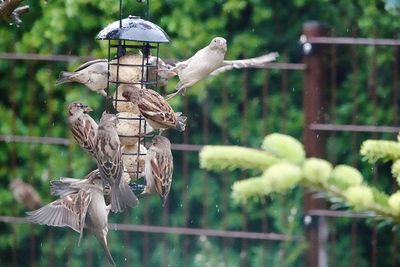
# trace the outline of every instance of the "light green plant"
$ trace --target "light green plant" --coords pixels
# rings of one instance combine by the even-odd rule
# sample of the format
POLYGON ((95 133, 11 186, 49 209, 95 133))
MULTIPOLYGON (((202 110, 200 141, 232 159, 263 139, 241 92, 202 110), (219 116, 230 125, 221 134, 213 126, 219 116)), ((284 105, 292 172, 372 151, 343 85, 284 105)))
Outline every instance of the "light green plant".
MULTIPOLYGON (((285 193, 297 185, 301 185, 323 193, 329 199, 335 202, 340 201, 357 211, 361 210, 370 212, 378 218, 387 220, 396 223, 400 223, 400 191, 390 196, 377 188, 369 185, 363 181, 363 176, 356 168, 346 165, 338 165, 333 167, 331 163, 323 159, 313 158, 306 159, 303 145, 292 137, 276 133, 265 136, 262 146, 264 152, 251 148, 222 146, 206 146, 200 153, 200 159, 201 167, 209 170, 240 169, 250 169, 261 174, 258 176, 238 181, 232 185, 232 198, 237 203, 245 203, 251 200, 259 200, 274 193, 285 193)), ((393 141, 367 140, 362 144, 361 153, 364 159, 371 163, 381 160, 388 161, 393 159, 392 174, 398 179, 400 175, 400 143, 393 141)))

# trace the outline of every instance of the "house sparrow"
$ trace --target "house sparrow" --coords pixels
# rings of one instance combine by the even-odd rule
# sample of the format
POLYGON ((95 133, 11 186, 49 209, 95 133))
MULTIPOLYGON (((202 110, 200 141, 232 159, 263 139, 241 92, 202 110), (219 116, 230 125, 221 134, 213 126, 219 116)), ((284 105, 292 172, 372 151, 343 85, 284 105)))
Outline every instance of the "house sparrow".
MULTIPOLYGON (((107 87, 108 70, 110 70, 110 82, 135 83, 139 83, 142 79, 142 70, 141 65, 146 62, 143 61, 143 57, 141 53, 127 54, 117 59, 113 59, 108 65, 108 59, 98 59, 86 62, 72 72, 61 71, 58 80, 56 81, 56 85, 71 82, 76 82, 81 83, 88 87, 91 90, 97 92, 106 97, 107 95, 106 91, 107 87)), ((156 80, 155 74, 159 76, 158 79, 161 83, 165 76, 169 78, 177 74, 169 72, 161 71, 161 75, 159 75, 157 69, 160 68, 167 69, 171 67, 159 59, 157 67, 151 68, 149 80, 156 80)), ((149 60, 148 64, 156 64, 158 58, 151 56, 149 60)), ((143 76, 143 80, 146 80, 146 72, 147 68, 144 68, 143 76)))
POLYGON ((103 112, 95 139, 95 156, 100 174, 103 181, 104 185, 109 184, 111 189, 111 211, 116 212, 120 212, 124 210, 128 207, 132 207, 138 204, 137 196, 131 191, 127 182, 122 179, 123 168, 121 146, 120 141, 115 128, 118 121, 117 117, 113 114, 109 114, 103 112))
POLYGON ((41 197, 40 196, 34 188, 29 184, 23 182, 22 180, 18 179, 13 179, 10 183, 9 187, 15 200, 23 205, 29 210, 34 210, 40 207, 42 203, 41 197))
POLYGON ((108 222, 108 216, 110 207, 105 204, 103 193, 102 179, 97 169, 86 176, 84 180, 77 180, 73 179, 59 183, 56 180, 52 185, 52 193, 56 192, 61 198, 48 204, 37 210, 28 213, 28 220, 34 223, 60 227, 67 226, 80 233, 79 244, 83 236, 83 228, 85 227, 97 238, 104 250, 105 254, 111 265, 115 266, 115 263, 110 252, 107 244, 108 222))
POLYGON ((94 142, 97 131, 98 125, 87 113, 93 110, 89 106, 80 102, 74 102, 69 105, 68 110, 68 122, 72 133, 74 138, 83 149, 90 154, 94 156, 95 150, 94 142))
POLYGON ((186 117, 182 116, 180 112, 176 113, 168 103, 161 95, 154 91, 150 89, 142 89, 136 86, 126 86, 122 92, 122 96, 129 100, 136 105, 137 105, 141 114, 146 120, 151 127, 155 130, 162 130, 166 129, 171 128, 175 129, 179 131, 184 131, 186 126, 186 117))
MULTIPOLYGON (((279 53, 271 53, 260 57, 244 60, 224 60, 225 54, 227 50, 226 40, 221 37, 215 37, 210 43, 209 45, 196 52, 192 57, 184 61, 177 63, 175 67, 171 69, 169 75, 173 76, 176 72, 179 77, 179 81, 176 87, 177 91, 175 93, 168 95, 166 99, 170 99, 178 94, 184 95, 186 88, 190 87, 211 75, 215 75, 233 68, 243 68, 261 66, 266 63, 275 60, 279 53)), ((170 70, 159 70, 159 72, 167 72, 170 70)))
POLYGON ((154 57, 155 56, 150 56, 148 62, 151 65, 157 65, 157 68, 154 68, 150 69, 149 74, 148 80, 151 81, 156 81, 157 79, 157 86, 162 87, 166 86, 170 78, 171 78, 177 75, 177 73, 173 70, 175 66, 166 63, 160 58, 154 57))
POLYGON ((210 43, 210 44, 198 51, 190 58, 182 62, 177 63, 175 68, 171 69, 178 74, 180 80, 176 86, 177 92, 169 95, 167 99, 171 98, 178 94, 184 95, 186 88, 190 87, 209 76, 209 74, 220 67, 224 66, 224 57, 227 50, 226 40, 221 37, 215 37, 210 43))
POLYGON ((161 198, 163 207, 165 205, 171 186, 172 182, 173 166, 173 157, 171 151, 171 145, 169 140, 165 137, 158 135, 153 138, 152 143, 147 152, 145 159, 145 172, 146 186, 144 190, 140 195, 146 195, 154 193, 158 193, 161 198))
POLYGON ((80 66, 72 72, 61 71, 58 80, 56 81, 56 85, 72 82, 76 82, 81 83, 88 87, 89 89, 102 95, 106 97, 107 95, 105 89, 107 88, 108 68, 108 59, 97 59, 85 63, 80 66))

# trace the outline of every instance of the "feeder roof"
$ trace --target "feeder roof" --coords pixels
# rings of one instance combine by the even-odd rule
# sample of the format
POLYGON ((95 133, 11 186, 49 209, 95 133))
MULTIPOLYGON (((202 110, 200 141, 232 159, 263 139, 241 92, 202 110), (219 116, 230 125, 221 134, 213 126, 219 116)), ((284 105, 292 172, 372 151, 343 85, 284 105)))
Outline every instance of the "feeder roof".
POLYGON ((122 19, 122 23, 120 28, 120 19, 110 24, 102 30, 99 33, 96 37, 96 39, 103 40, 123 40, 138 41, 160 43, 166 43, 170 41, 168 36, 161 27, 149 21, 140 18, 136 16, 129 16, 128 18, 122 19))

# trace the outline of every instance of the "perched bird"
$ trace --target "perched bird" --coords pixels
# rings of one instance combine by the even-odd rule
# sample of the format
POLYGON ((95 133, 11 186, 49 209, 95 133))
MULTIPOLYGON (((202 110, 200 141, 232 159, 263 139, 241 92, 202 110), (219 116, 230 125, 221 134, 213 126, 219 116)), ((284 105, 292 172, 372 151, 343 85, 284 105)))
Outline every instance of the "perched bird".
POLYGON ((94 142, 97 131, 98 125, 87 113, 93 110, 89 106, 83 103, 79 102, 74 102, 69 105, 68 110, 68 122, 72 133, 74 138, 83 149, 91 155, 95 156, 95 147, 94 142))
POLYGON ((95 92, 99 93, 104 96, 108 96, 105 90, 107 88, 108 66, 108 59, 97 59, 85 63, 80 66, 72 72, 61 71, 58 80, 56 81, 56 85, 72 82, 77 82, 83 84, 91 90, 95 92))
POLYGON ((126 209, 126 208, 135 206, 138 202, 137 198, 130 188, 127 182, 122 179, 123 167, 121 145, 116 129, 116 125, 119 119, 113 114, 108 114, 104 111, 98 127, 97 134, 95 140, 95 157, 97 161, 97 165, 104 185, 109 185, 111 189, 111 211, 116 212, 120 212, 126 209))
POLYGON ((175 66, 168 64, 161 59, 153 56, 150 56, 148 62, 149 64, 158 66, 155 68, 150 69, 149 74, 148 80, 151 81, 156 81, 157 79, 157 86, 162 87, 166 86, 170 78, 171 78, 177 75, 177 72, 174 71, 175 66))
POLYGON ((210 75, 215 75, 233 68, 243 68, 260 66, 268 62, 275 60, 279 53, 271 53, 260 57, 244 60, 224 60, 227 49, 226 39, 220 37, 215 37, 207 46, 199 50, 190 58, 184 61, 177 63, 175 67, 164 70, 159 70, 159 72, 171 72, 167 75, 172 76, 176 73, 179 77, 179 81, 176 87, 176 92, 167 96, 167 100, 179 94, 184 95, 186 89, 192 86, 198 82, 206 78, 210 75))
MULTIPOLYGON (((61 71, 58 80, 56 81, 56 85, 71 82, 76 82, 81 83, 88 87, 91 90, 97 92, 106 97, 107 95, 105 89, 107 88, 108 70, 110 70, 110 82, 134 83, 138 83, 143 79, 144 81, 147 77, 146 72, 148 68, 143 68, 143 75, 141 65, 145 62, 141 53, 134 53, 132 54, 128 54, 112 60, 108 66, 108 59, 98 59, 86 62, 72 72, 61 71)), ((148 60, 148 64, 149 64, 158 65, 150 71, 149 80, 153 79, 155 82, 156 78, 155 75, 159 75, 157 69, 161 68, 164 70, 168 70, 172 68, 172 66, 166 64, 161 60, 156 64, 157 58, 151 55, 148 60)), ((161 83, 166 83, 165 77, 172 77, 177 74, 171 72, 161 71, 161 74, 158 79, 161 83)))
POLYGON ((56 181, 52 182, 51 186, 53 194, 60 196, 60 199, 52 202, 37 210, 27 213, 29 221, 35 223, 61 227, 67 226, 80 233, 79 244, 83 236, 83 228, 85 227, 97 238, 104 250, 105 254, 111 265, 115 266, 115 263, 110 252, 107 244, 108 222, 108 216, 110 207, 105 205, 102 182, 99 171, 95 170, 88 174, 84 180, 73 179, 61 181, 56 181))
POLYGON ((165 205, 171 186, 172 182, 173 166, 173 157, 171 151, 171 145, 169 140, 165 137, 158 135, 153 138, 152 143, 147 152, 145 159, 145 172, 146 186, 144 190, 140 195, 146 195, 154 193, 158 193, 161 198, 163 207, 165 205))
POLYGON ((15 200, 23 205, 29 210, 34 210, 40 207, 42 203, 41 197, 40 196, 34 188, 29 184, 25 183, 20 179, 13 179, 10 183, 9 187, 15 200))
POLYGON ((171 128, 175 129, 179 131, 184 131, 186 126, 186 122, 187 118, 184 116, 182 116, 180 112, 176 113, 164 98, 159 94, 153 90, 149 89, 142 89, 136 86, 126 85, 123 89, 122 96, 129 100, 135 105, 137 105, 141 114, 146 120, 154 130, 159 130, 161 131, 165 129, 171 128))

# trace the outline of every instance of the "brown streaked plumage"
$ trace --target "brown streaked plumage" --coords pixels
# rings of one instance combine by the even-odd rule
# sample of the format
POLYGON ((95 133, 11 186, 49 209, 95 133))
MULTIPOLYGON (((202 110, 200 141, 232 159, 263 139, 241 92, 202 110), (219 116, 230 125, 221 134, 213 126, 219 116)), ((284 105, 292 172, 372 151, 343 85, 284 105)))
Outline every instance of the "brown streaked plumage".
POLYGON ((123 88, 122 96, 129 100, 134 104, 137 105, 142 116, 143 116, 153 129, 158 130, 162 130, 166 129, 171 128, 175 129, 179 131, 184 131, 186 126, 186 117, 181 115, 181 113, 175 113, 171 106, 168 103, 161 95, 154 91, 150 89, 142 89, 138 87, 129 85, 123 88))
POLYGON ((94 142, 98 126, 96 122, 87 114, 89 112, 93 110, 87 105, 83 103, 79 102, 74 102, 69 105, 68 110, 68 120, 71 132, 74 138, 83 149, 90 154, 94 156, 95 151, 94 142))
POLYGON ((108 114, 104 111, 99 124, 99 125, 95 141, 95 155, 99 171, 104 184, 110 185, 111 189, 111 211, 116 212, 121 212, 127 208, 136 206, 138 202, 137 198, 130 188, 127 182, 122 179, 123 167, 121 147, 120 141, 116 129, 116 125, 118 121, 117 117, 113 114, 108 114))
POLYGON ((99 171, 95 170, 88 174, 84 180, 80 180, 68 178, 63 181, 55 181, 51 183, 52 192, 61 197, 60 199, 56 200, 37 210, 28 213, 28 220, 35 223, 61 227, 67 226, 80 233, 78 245, 83 237, 83 228, 86 227, 90 232, 96 236, 104 250, 107 258, 112 265, 115 265, 107 244, 108 222, 108 216, 110 208, 106 205, 104 199, 102 182, 99 171))
POLYGON ((145 189, 141 195, 146 195, 154 193, 158 193, 160 195, 162 202, 163 207, 165 204, 171 188, 173 171, 173 157, 171 151, 171 146, 170 142, 166 137, 160 136, 155 136, 152 141, 152 144, 148 150, 145 160, 145 171, 146 185, 145 189))

